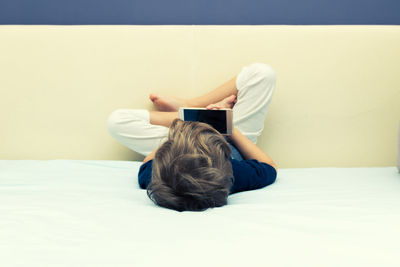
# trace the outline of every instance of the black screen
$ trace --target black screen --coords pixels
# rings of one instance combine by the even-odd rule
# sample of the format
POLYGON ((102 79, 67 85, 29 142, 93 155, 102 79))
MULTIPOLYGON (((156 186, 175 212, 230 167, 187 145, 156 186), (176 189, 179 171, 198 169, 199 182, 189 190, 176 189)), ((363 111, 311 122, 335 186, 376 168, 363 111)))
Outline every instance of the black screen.
POLYGON ((184 120, 187 121, 197 121, 206 123, 210 125, 222 134, 226 134, 227 132, 227 124, 226 111, 224 110, 195 110, 185 109, 184 112, 184 120))

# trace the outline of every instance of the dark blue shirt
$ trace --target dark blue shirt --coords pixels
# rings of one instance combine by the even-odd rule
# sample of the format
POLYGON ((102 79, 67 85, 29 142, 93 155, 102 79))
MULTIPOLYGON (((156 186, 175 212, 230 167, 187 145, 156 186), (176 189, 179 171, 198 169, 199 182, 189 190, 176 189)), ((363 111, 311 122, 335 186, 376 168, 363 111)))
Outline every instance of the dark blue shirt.
MULTIPOLYGON (((239 192, 257 189, 262 188, 275 182, 277 174, 275 168, 270 165, 253 159, 251 160, 243 160, 241 156, 234 156, 240 159, 233 159, 234 152, 230 160, 231 160, 234 178, 234 182, 231 189, 231 194, 239 192)), ((140 166, 138 177, 139 184, 141 189, 146 189, 151 181, 152 173, 152 164, 153 160, 150 160, 140 166)), ((233 146, 232 151, 237 151, 233 146)))

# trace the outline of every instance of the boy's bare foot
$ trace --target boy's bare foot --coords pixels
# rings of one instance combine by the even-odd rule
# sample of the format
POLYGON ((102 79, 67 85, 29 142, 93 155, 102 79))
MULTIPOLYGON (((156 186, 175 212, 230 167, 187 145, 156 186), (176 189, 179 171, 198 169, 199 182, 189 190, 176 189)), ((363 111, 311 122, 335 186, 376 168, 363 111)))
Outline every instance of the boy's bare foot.
POLYGON ((179 107, 184 107, 185 105, 185 100, 181 99, 182 98, 171 97, 161 96, 157 94, 150 94, 149 98, 153 103, 157 110, 162 111, 170 112, 174 111, 178 111, 179 107))
POLYGON ((237 101, 236 96, 237 95, 232 95, 222 100, 221 101, 214 104, 211 104, 206 107, 208 109, 214 109, 229 108, 233 108, 233 107, 237 101))

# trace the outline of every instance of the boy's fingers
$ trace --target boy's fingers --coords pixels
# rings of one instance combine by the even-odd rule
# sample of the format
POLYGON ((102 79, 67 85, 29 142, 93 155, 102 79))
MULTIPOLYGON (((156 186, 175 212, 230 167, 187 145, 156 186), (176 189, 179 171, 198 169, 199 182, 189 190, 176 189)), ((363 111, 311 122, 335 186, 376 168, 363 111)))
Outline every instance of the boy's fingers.
POLYGON ((221 108, 221 107, 218 106, 214 104, 211 104, 207 106, 206 109, 217 109, 217 110, 221 108))
POLYGON ((214 108, 214 105, 212 104, 209 105, 205 108, 209 110, 214 108))

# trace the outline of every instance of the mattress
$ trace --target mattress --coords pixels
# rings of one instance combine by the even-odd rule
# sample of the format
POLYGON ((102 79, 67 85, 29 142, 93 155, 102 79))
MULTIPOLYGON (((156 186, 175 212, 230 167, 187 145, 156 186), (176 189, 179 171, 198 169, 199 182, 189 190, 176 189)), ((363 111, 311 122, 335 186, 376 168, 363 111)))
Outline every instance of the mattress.
POLYGON ((0 266, 114 266, 320 266, 400 266, 400 175, 395 167, 371 168, 325 168, 279 169, 276 183, 263 189, 234 194, 229 197, 227 206, 207 210, 203 212, 178 212, 155 206, 137 184, 137 172, 141 162, 117 161, 52 160, 47 161, 31 160, 9 161, 3 159, 0 163, 0 266))

